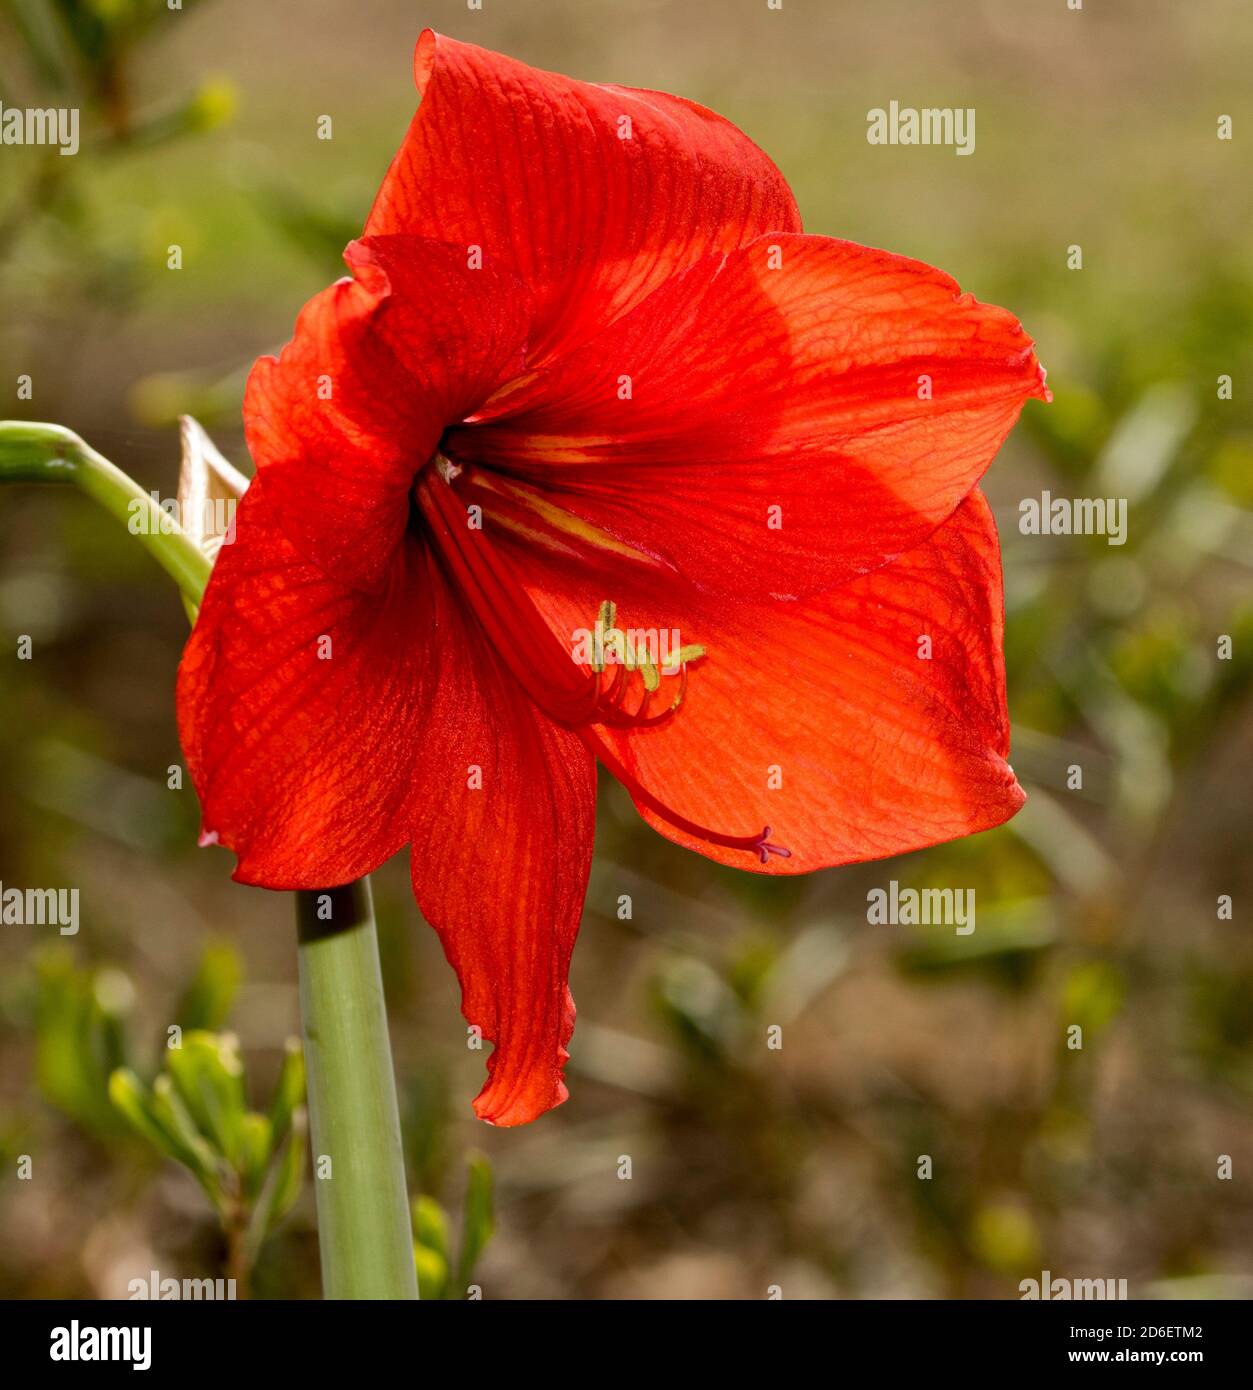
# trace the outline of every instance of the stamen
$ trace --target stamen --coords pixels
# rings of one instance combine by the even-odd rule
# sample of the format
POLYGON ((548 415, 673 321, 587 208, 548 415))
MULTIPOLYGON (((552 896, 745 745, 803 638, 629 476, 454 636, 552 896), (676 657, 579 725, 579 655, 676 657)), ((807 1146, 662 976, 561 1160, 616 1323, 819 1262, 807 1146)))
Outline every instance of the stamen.
POLYGON ((652 728, 671 718, 683 704, 688 682, 687 662, 705 655, 704 647, 691 645, 680 648, 678 669, 670 667, 659 669, 646 652, 638 652, 629 634, 617 628, 617 604, 607 599, 600 604, 597 617, 590 666, 594 676, 592 706, 584 722, 598 723, 617 728, 652 728), (670 706, 654 714, 649 713, 653 693, 660 689, 663 676, 672 677, 677 674, 680 679, 678 692, 670 706), (643 689, 642 696, 633 712, 626 709, 625 704, 630 674, 639 672, 643 689), (607 691, 601 687, 600 676, 606 666, 606 646, 616 667, 615 675, 607 691))
POLYGON ((687 835, 726 848, 756 854, 763 865, 773 856, 791 859, 791 849, 771 842, 772 828, 767 825, 757 835, 733 836, 704 827, 671 810, 630 774, 593 726, 631 731, 652 729, 674 718, 686 699, 690 663, 705 657, 705 647, 688 643, 660 667, 617 628, 617 605, 606 599, 598 608, 598 632, 614 634, 612 679, 605 683, 606 653, 598 642, 586 667, 573 662, 515 573, 511 559, 483 531, 469 529, 457 481, 479 470, 454 465, 421 474, 413 494, 437 550, 479 622, 482 633, 531 699, 554 721, 576 731, 611 772, 627 787, 636 801, 687 835), (669 706, 652 713, 653 698, 665 681, 678 675, 678 688, 669 706), (633 710, 626 703, 635 675, 643 690, 633 710))

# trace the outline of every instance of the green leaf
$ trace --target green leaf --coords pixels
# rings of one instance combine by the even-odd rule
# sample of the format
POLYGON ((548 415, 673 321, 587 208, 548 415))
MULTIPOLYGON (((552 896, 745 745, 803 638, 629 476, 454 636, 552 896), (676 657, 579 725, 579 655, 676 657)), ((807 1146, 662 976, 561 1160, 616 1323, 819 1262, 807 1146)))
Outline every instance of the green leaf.
POLYGON ((274 1230, 297 1200, 303 1184, 307 1152, 307 1113, 301 1106, 291 1114, 288 1140, 277 1165, 271 1166, 264 1188, 254 1210, 249 1229, 249 1249, 255 1253, 264 1239, 274 1230))
POLYGON ((308 1119, 306 1110, 301 1106, 293 1112, 290 1125, 288 1142, 278 1169, 278 1179, 275 1186, 267 1229, 272 1229, 292 1207, 299 1195, 303 1182, 307 1152, 308 1119))
POLYGON ((471 1282, 474 1270, 481 1255, 494 1233, 494 1207, 492 1170, 487 1156, 476 1153, 468 1158, 467 1185, 464 1202, 461 1257, 458 1267, 458 1283, 462 1293, 471 1282))
POLYGON ((253 1111, 247 1111, 242 1118, 241 1128, 242 1163, 241 1168, 243 1196, 250 1203, 256 1200, 261 1190, 274 1149, 274 1137, 270 1119, 266 1116, 253 1111))
POLYGON ((420 1299, 426 1301, 439 1300, 443 1298, 447 1289, 448 1271, 447 1261, 437 1251, 415 1242, 414 1249, 414 1258, 419 1290, 420 1299))
POLYGON ((449 1234, 447 1217, 441 1205, 432 1197, 421 1195, 412 1201, 411 1209, 412 1225, 414 1238, 420 1245, 437 1252, 446 1260, 449 1248, 449 1234))
POLYGON ((239 1058, 236 1038, 193 1030, 183 1035, 181 1046, 168 1049, 166 1065, 179 1096, 200 1131, 237 1170, 242 1167, 243 1147, 242 1128, 245 1105, 242 1064, 239 1058))
POLYGON ((148 1091, 132 1070, 120 1067, 110 1076, 108 1090, 111 1102, 139 1133, 162 1155, 179 1163, 190 1170, 200 1183, 215 1206, 220 1208, 222 1194, 217 1164, 212 1153, 187 1120, 171 1103, 168 1077, 159 1077, 152 1091, 148 1091))
POLYGON ((128 1068, 119 1068, 112 1073, 108 1085, 108 1092, 111 1102, 139 1134, 166 1156, 183 1162, 182 1146, 165 1128, 152 1112, 152 1098, 135 1073, 128 1068))
POLYGON ((134 991, 129 978, 118 970, 91 971, 79 969, 65 950, 53 949, 40 954, 37 966, 36 1041, 36 1074, 41 1091, 50 1102, 93 1133, 109 1136, 120 1132, 119 1112, 108 1102, 107 1089, 111 1072, 129 1062, 124 1023, 134 991))
POLYGON ((163 1073, 155 1079, 152 1090, 151 1113, 169 1136, 177 1150, 170 1155, 192 1171, 216 1207, 222 1209, 225 1198, 225 1160, 214 1149, 199 1130, 175 1089, 171 1077, 163 1073))
POLYGON ((285 1046, 285 1056, 276 1087, 270 1111, 270 1120, 273 1132, 273 1142, 277 1146, 287 1129, 294 1111, 304 1104, 306 1087, 305 1068, 302 1047, 298 1038, 287 1038, 285 1046))

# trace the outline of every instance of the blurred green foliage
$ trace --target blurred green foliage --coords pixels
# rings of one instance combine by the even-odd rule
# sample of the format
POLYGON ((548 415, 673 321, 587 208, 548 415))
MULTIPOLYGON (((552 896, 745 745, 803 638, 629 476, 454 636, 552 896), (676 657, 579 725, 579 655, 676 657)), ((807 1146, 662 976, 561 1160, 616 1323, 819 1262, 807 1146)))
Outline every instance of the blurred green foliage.
POLYGON ((158 39, 171 14, 195 10, 204 0, 91 0, 0 0, 0 16, 6 25, 14 66, 6 69, 3 99, 7 105, 16 104, 17 96, 35 86, 44 102, 54 95, 61 103, 83 106, 103 121, 102 143, 149 145, 181 134, 209 131, 230 117, 234 109, 233 88, 222 82, 204 82, 190 98, 182 98, 158 114, 136 117, 131 100, 132 71, 144 46, 158 39))
POLYGON ((123 1065, 129 1053, 125 1019, 133 1003, 134 987, 128 976, 116 969, 81 970, 68 950, 51 950, 37 960, 38 998, 35 1026, 37 1082, 45 1098, 86 1129, 105 1138, 122 1130, 108 1101, 108 1081, 115 1069, 123 1065))
POLYGON ((228 1272, 243 1289, 262 1243, 274 1230, 301 1194, 307 1153, 304 1061, 298 1040, 290 1039, 268 1113, 247 1108, 245 1076, 235 1036, 196 1030, 179 1035, 168 1044, 164 1068, 147 1087, 130 1068, 118 1067, 109 1079, 108 1094, 114 1106, 158 1153, 186 1167, 205 1191, 219 1219, 228 1244, 228 1272))
POLYGON ((469 1296, 476 1266, 495 1229, 492 1173, 489 1161, 482 1154, 472 1154, 467 1161, 466 1187, 463 1202, 459 1251, 454 1258, 450 1233, 450 1222, 444 1207, 433 1197, 421 1194, 412 1201, 411 1208, 415 1259, 421 1299, 461 1299, 469 1296))
POLYGON ((227 1271, 244 1289, 261 1246, 299 1197, 307 1158, 304 1065, 298 1040, 288 1039, 268 1113, 247 1107, 245 1074, 235 1035, 219 1032, 235 1001, 243 967, 236 951, 223 941, 209 941, 182 991, 161 1050, 162 1067, 148 1084, 140 1079, 141 1062, 128 1025, 136 994, 131 978, 117 968, 80 969, 67 949, 48 949, 37 957, 35 1021, 36 1075, 44 1097, 100 1143, 116 1142, 129 1132, 139 1135, 156 1154, 186 1167, 208 1197, 227 1244, 227 1271))
MULTIPOLYGON (((171 22, 200 8, 205 0, 180 0, 174 9, 164 0, 0 0, 0 43, 7 59, 0 77, 0 101, 8 107, 57 105, 78 112, 79 149, 68 159, 56 145, 6 152, 6 162, 18 171, 0 192, 0 266, 32 257, 60 294, 83 295, 117 304, 133 304, 142 290, 146 248, 112 244, 103 230, 91 180, 100 170, 170 146, 180 149, 185 138, 208 134, 232 120, 238 94, 229 79, 211 76, 196 79, 192 88, 150 103, 136 98, 136 72, 170 31, 171 22)), ((24 287, 0 274, 0 292, 17 300, 24 287)))

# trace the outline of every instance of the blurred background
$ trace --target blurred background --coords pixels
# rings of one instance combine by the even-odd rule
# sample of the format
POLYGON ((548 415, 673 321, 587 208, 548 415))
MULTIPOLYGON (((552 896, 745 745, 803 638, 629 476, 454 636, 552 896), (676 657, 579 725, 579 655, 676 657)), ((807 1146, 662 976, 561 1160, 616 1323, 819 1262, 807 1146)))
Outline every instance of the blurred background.
MULTIPOLYGON (((1030 406, 987 479, 1004 543, 1013 762, 1031 800, 1006 828, 899 860, 772 882, 719 869, 647 832, 618 788, 604 785, 595 864, 571 985, 579 1006, 566 1105, 525 1130, 493 1131, 472 1118, 484 1054, 467 1051, 455 980, 411 900, 403 856, 374 877, 412 1194, 427 1197, 427 1247, 494 1174, 495 1232, 473 1276, 495 1298, 817 1297, 1013 1298, 1029 1276, 1126 1278, 1134 1295, 1253 1297, 1253 861, 1248 852, 1253 751, 1253 388, 1252 9, 1242 0, 1091 0, 1080 13, 1058 0, 676 0, 484 0, 270 0, 0 0, 0 101, 82 106, 82 153, 0 148, 0 413, 66 423, 163 497, 176 487, 179 412, 193 412, 246 472, 238 408, 249 363, 288 338, 299 305, 334 277, 414 109, 411 50, 423 24, 572 75, 685 93, 731 117, 772 155, 794 187, 808 230, 882 246, 942 266, 980 298, 1012 307, 1035 338, 1057 400, 1030 406), (865 893, 890 881, 975 888, 978 931, 868 926, 865 893), (866 111, 890 102, 977 108, 977 152, 868 145, 866 111), (1019 499, 1056 495, 1128 497, 1129 541, 1019 535, 1019 499)), ((0 504, 0 883, 79 887, 82 931, 0 925, 0 1296, 124 1296, 133 1277, 221 1275, 239 1253, 196 1179, 136 1134, 107 1093, 116 1064, 153 1079, 170 1023, 238 1037, 252 1105, 264 1110, 298 1025, 292 900, 230 883, 230 855, 196 848, 195 793, 166 785, 178 752, 171 691, 187 621, 170 584, 127 534, 70 491, 5 488, 0 504)), ((317 1297, 319 1267, 309 1184, 254 1255, 257 1296, 317 1297)))

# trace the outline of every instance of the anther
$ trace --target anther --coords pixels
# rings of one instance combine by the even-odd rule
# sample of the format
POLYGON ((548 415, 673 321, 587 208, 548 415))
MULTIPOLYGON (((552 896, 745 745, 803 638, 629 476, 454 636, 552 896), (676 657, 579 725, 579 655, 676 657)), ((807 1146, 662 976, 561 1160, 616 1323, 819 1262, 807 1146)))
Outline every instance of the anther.
POLYGON ((630 636, 617 628, 617 604, 605 599, 599 607, 596 623, 596 640, 590 662, 591 681, 585 722, 626 729, 652 728, 673 717, 684 701, 688 680, 687 662, 705 655, 704 647, 693 645, 683 647, 677 654, 677 662, 660 668, 632 643, 630 636), (679 676, 679 689, 669 707, 650 714, 653 695, 661 688, 663 676, 679 676), (641 697, 633 712, 626 707, 631 675, 639 672, 643 689, 641 697), (616 667, 614 675, 606 688, 601 678, 608 663, 616 667))

